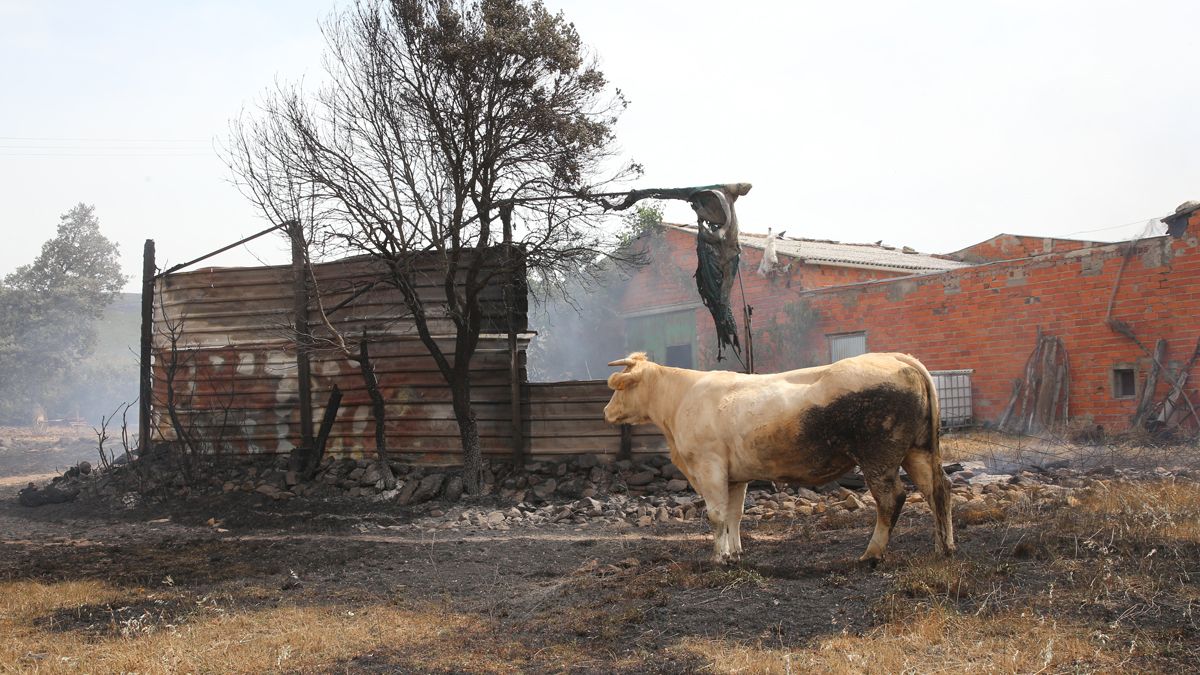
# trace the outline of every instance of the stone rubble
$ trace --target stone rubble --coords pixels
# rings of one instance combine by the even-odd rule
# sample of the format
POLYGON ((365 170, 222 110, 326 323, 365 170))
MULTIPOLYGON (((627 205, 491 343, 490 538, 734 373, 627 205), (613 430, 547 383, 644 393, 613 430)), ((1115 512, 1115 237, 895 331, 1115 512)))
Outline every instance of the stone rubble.
MULTIPOLYGON (((590 455, 554 461, 530 461, 515 469, 507 463, 484 461, 482 496, 465 497, 462 476, 457 468, 392 463, 396 486, 388 490, 376 459, 326 458, 310 481, 288 467, 288 456, 243 457, 210 464, 197 472, 205 478, 190 486, 166 461, 149 462, 139 481, 132 466, 116 466, 98 470, 85 461, 52 480, 49 486, 21 491, 31 506, 36 491, 106 498, 133 509, 145 499, 185 498, 196 494, 241 493, 267 501, 354 499, 407 508, 415 518, 407 527, 428 530, 451 529, 505 530, 519 527, 570 526, 650 527, 657 524, 699 521, 705 517, 703 498, 694 492, 666 456, 610 461, 590 455)), ((1151 472, 1105 467, 1081 472, 1060 462, 1053 467, 1029 467, 1013 473, 991 473, 984 463, 966 462, 948 467, 955 506, 1002 506, 1040 502, 1069 503, 1073 492, 1108 480, 1151 477, 1197 478, 1184 468, 1158 468, 1151 472)), ((826 518, 838 512, 860 514, 867 520, 876 506, 869 492, 832 483, 815 489, 755 481, 747 493, 745 523, 750 526, 763 521, 826 518)), ((905 513, 929 512, 922 495, 909 486, 905 513)), ((852 476, 842 484, 858 485, 852 476)))

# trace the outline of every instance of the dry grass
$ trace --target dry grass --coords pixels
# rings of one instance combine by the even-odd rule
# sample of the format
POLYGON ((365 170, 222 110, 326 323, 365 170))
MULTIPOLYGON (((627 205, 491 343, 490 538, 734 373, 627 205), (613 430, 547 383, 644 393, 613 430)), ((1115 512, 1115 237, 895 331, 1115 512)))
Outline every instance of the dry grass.
POLYGON ((981 504, 971 503, 962 505, 955 513, 955 520, 961 526, 966 526, 1005 521, 1008 517, 1008 510, 1004 505, 992 503, 981 504))
POLYGON ((1200 484, 1165 481, 1132 483, 1126 482, 1103 483, 1076 496, 1075 508, 1060 512, 1057 520, 1064 533, 1094 535, 1099 531, 1107 534, 1110 540, 1145 545, 1200 544, 1200 484))
POLYGON ((979 429, 942 435, 941 446, 943 460, 947 462, 964 461, 981 461, 993 466, 1007 466, 1042 465, 1048 462, 1066 460, 1076 467, 1112 466, 1150 468, 1157 466, 1200 466, 1200 439, 1175 442, 1159 442, 1145 435, 1129 434, 1105 439, 1097 444, 1081 444, 1072 441, 1073 431, 1065 430, 1058 434, 1022 435, 1004 433, 993 430, 979 429))
MULTIPOLYGON (((82 632, 47 628, 38 620, 57 610, 136 600, 134 596, 95 582, 36 583, 18 582, 0 584, 0 671, 79 672, 272 672, 282 670, 328 670, 379 651, 398 650, 401 657, 431 669, 463 669, 474 672, 511 672, 530 655, 520 644, 495 636, 494 626, 479 617, 432 609, 414 611, 386 605, 358 606, 343 604, 252 609, 235 612, 199 611, 180 625, 126 625, 116 634, 99 636, 82 632)), ((571 663, 581 656, 564 647, 556 647, 559 653, 541 653, 542 662, 571 663)))
POLYGON ((727 673, 966 673, 1017 673, 1109 670, 1121 667, 1121 655, 1105 649, 1084 627, 1069 625, 1028 613, 980 618, 940 607, 932 607, 899 622, 889 623, 863 636, 842 635, 823 639, 804 649, 787 649, 767 644, 751 646, 710 639, 686 639, 674 648, 706 659, 709 671, 727 673))

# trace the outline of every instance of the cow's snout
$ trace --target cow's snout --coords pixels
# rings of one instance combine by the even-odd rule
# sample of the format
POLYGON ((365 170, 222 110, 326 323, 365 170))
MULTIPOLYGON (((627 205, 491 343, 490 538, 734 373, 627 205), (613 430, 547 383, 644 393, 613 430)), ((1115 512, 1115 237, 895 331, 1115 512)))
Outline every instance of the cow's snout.
POLYGON ((604 418, 607 423, 612 424, 618 424, 627 423, 629 415, 625 405, 619 400, 620 392, 616 392, 604 408, 604 418))
POLYGON ((614 409, 612 402, 611 402, 604 407, 604 417, 606 422, 610 424, 616 424, 619 422, 619 418, 614 409))

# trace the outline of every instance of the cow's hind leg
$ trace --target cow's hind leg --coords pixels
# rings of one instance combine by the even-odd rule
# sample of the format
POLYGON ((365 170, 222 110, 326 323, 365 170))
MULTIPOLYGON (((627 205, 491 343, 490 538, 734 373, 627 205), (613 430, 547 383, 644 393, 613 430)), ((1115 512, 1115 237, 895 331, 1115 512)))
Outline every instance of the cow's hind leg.
POLYGON ((929 506, 933 516, 935 545, 941 554, 950 555, 955 551, 949 483, 940 465, 932 461, 930 453, 926 450, 915 448, 909 452, 902 464, 907 474, 921 492, 929 506))
POLYGON ((730 483, 728 487, 728 499, 726 513, 726 536, 729 542, 730 556, 731 561, 741 560, 742 548, 740 537, 740 522, 743 516, 748 482, 730 483))
POLYGON ((881 559, 889 541, 891 531, 898 519, 905 500, 905 488, 899 477, 897 467, 886 472, 874 475, 864 470, 866 481, 876 503, 877 513, 876 525, 866 551, 860 559, 874 565, 881 559))

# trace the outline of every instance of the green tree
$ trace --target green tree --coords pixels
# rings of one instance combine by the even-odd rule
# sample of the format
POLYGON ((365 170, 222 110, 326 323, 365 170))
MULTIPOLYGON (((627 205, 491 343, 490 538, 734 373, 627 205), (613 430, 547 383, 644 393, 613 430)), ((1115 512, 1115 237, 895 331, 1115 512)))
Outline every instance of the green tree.
POLYGON ((621 219, 622 224, 618 234, 618 241, 622 247, 628 247, 644 236, 659 234, 662 230, 663 215, 662 204, 656 200, 640 205, 632 212, 624 214, 621 219))
POLYGON ((33 406, 51 404, 61 397, 71 379, 70 374, 93 350, 97 334, 96 321, 127 280, 120 270, 118 246, 101 234, 93 206, 80 203, 61 217, 56 236, 43 244, 41 252, 32 263, 18 268, 0 281, 0 417, 15 422, 26 422, 33 406))

